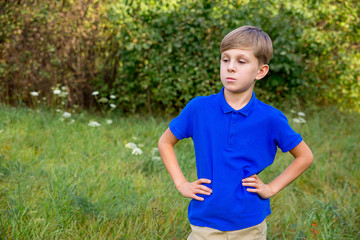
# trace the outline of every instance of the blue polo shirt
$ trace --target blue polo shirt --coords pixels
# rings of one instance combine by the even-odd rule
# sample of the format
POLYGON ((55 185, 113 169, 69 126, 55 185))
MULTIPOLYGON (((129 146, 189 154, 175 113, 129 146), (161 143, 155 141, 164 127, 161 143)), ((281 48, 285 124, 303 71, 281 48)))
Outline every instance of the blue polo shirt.
POLYGON ((280 111, 258 100, 253 92, 252 98, 246 106, 239 110, 235 110, 226 102, 223 92, 224 87, 218 94, 202 97, 197 97, 190 101, 178 116, 171 121, 169 127, 171 131, 179 140, 191 137, 194 143, 198 178, 211 179, 211 184, 204 184, 212 189, 212 195, 198 195, 204 198, 204 201, 191 200, 188 210, 188 216, 190 223, 196 226, 208 227, 224 231, 238 230, 254 226, 262 222, 271 212, 269 199, 262 199, 255 193, 247 192, 242 183, 242 179, 259 173, 273 163, 278 147, 284 152, 291 150, 302 141, 302 137, 291 128, 285 115, 280 111))

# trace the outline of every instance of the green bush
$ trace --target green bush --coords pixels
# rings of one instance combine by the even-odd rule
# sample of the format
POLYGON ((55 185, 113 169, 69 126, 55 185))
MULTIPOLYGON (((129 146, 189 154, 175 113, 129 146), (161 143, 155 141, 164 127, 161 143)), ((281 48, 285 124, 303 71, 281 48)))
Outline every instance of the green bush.
POLYGON ((57 2, 49 1, 33 2, 21 1, 16 4, 6 2, 1 4, 1 17, 0 42, 1 46, 0 76, 2 80, 0 101, 6 103, 31 102, 29 91, 40 91, 42 97, 46 97, 47 103, 51 103, 52 93, 49 89, 59 84, 67 87, 69 107, 76 104, 86 108, 97 105, 90 93, 95 90, 100 91, 102 96, 116 95, 119 108, 124 112, 159 113, 175 114, 194 96, 216 93, 222 87, 219 78, 219 46, 224 34, 242 25, 256 25, 268 32, 273 41, 274 55, 270 63, 270 72, 267 78, 258 82, 256 87, 257 97, 278 106, 284 101, 305 106, 312 104, 339 104, 342 108, 360 110, 360 82, 358 78, 360 69, 359 38, 359 6, 353 1, 312 0, 248 1, 224 1, 194 0, 180 1, 100 0, 84 1, 78 0, 57 2))
POLYGON ((52 101, 53 95, 51 89, 59 85, 65 86, 69 94, 68 101, 71 105, 77 104, 83 106, 90 106, 95 101, 91 101, 92 81, 97 76, 98 58, 102 49, 107 32, 106 23, 101 20, 104 15, 100 1, 55 1, 46 0, 42 1, 7 1, 0 3, 1 15, 0 42, 1 46, 0 54, 0 66, 1 88, 0 101, 9 104, 22 103, 33 104, 29 92, 34 91, 40 92, 40 99, 44 99, 49 105, 52 101))
POLYGON ((306 16, 304 23, 305 25, 301 39, 302 43, 302 51, 306 54, 303 58, 304 72, 307 78, 314 97, 310 95, 311 100, 318 103, 324 103, 338 104, 342 109, 351 108, 360 111, 360 69, 360 27, 360 21, 359 17, 360 12, 360 8, 356 1, 337 1, 325 0, 323 1, 310 1, 306 8, 302 5, 301 10, 306 16))
MULTIPOLYGON (((164 4, 158 2, 156 6, 151 6, 133 3, 130 9, 137 11, 124 11, 125 6, 120 4, 114 5, 110 12, 109 18, 117 28, 121 28, 118 38, 120 47, 121 63, 118 69, 119 73, 116 78, 113 85, 121 96, 119 100, 122 109, 137 110, 146 110, 151 113, 157 111, 175 112, 195 96, 215 93, 222 87, 219 78, 219 46, 223 36, 236 27, 243 25, 255 25, 260 26, 269 33, 274 42, 275 49, 274 58, 271 63, 271 73, 269 78, 259 85, 263 97, 272 100, 282 98, 304 83, 302 76, 300 46, 298 39, 301 33, 298 25, 299 21, 293 21, 295 17, 290 10, 278 11, 273 11, 277 6, 271 3, 261 1, 246 4, 242 3, 227 3, 211 1, 189 1, 181 5, 176 2, 164 4), (285 27, 280 24, 284 21, 295 23, 285 27)), ((102 85, 102 78, 97 82, 102 85)))

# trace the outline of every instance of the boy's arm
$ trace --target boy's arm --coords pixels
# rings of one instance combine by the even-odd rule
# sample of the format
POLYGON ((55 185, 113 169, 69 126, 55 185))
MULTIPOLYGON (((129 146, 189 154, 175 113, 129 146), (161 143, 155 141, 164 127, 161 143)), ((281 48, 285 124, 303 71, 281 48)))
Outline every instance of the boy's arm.
POLYGON ((159 152, 164 164, 172 179, 175 185, 178 190, 183 196, 188 198, 192 198, 196 200, 203 201, 204 199, 195 194, 199 194, 210 195, 212 191, 211 189, 201 184, 212 182, 208 179, 199 179, 191 183, 187 181, 182 172, 179 166, 175 153, 174 148, 175 144, 179 141, 168 128, 159 139, 158 144, 159 152))
POLYGON ((293 162, 276 178, 269 184, 264 184, 259 178, 256 174, 242 180, 244 186, 254 188, 247 188, 247 191, 257 193, 261 197, 265 199, 269 198, 275 195, 288 185, 298 177, 312 164, 313 160, 313 155, 310 149, 303 140, 302 142, 290 151, 290 152, 295 158, 293 162))

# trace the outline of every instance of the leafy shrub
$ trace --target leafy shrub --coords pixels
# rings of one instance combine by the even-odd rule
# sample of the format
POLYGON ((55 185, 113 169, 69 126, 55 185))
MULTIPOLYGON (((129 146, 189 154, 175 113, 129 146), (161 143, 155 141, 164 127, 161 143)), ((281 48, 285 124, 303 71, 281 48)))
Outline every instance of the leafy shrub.
POLYGON ((305 25, 301 39, 302 43, 302 50, 305 54, 303 58, 304 64, 304 70, 312 91, 310 96, 311 100, 317 103, 322 103, 338 104, 342 109, 351 108, 360 111, 360 44, 360 28, 359 30, 360 21, 359 17, 360 12, 360 8, 356 1, 339 1, 325 0, 323 1, 308 1, 307 8, 299 5, 301 10, 306 16, 304 23, 305 25))
POLYGON ((0 101, 7 103, 23 102, 31 104, 29 91, 38 91, 51 103, 52 94, 50 88, 59 84, 67 86, 69 105, 77 104, 83 107, 90 107, 96 104, 90 93, 94 90, 101 91, 104 96, 113 94, 118 96, 116 104, 125 112, 176 113, 194 96, 216 93, 222 87, 219 78, 219 45, 224 35, 242 25, 258 25, 271 36, 274 47, 274 55, 270 63, 270 73, 267 78, 258 82, 256 88, 257 96, 261 99, 279 106, 285 100, 299 104, 339 104, 344 108, 360 109, 360 82, 358 78, 360 69, 359 38, 359 6, 353 1, 314 0, 300 1, 281 0, 277 1, 196 1, 192 0, 182 1, 99 0, 85 1, 79 0, 74 2, 66 1, 59 2, 47 1, 36 2, 18 1, 14 4, 7 2, 1 4, 1 19, 0 40, 1 48, 0 75, 2 79, 0 101))
POLYGON ((92 80, 97 74, 96 70, 98 63, 97 55, 101 50, 101 45, 105 42, 99 40, 104 38, 106 26, 100 20, 103 15, 100 1, 46 1, 8 1, 2 2, 0 8, 3 13, 1 19, 2 28, 0 29, 1 59, 0 64, 1 90, 0 101, 7 103, 23 102, 31 104, 29 92, 34 91, 40 91, 40 97, 45 99, 50 105, 53 95, 50 89, 58 85, 65 85, 69 94, 68 101, 70 105, 77 104, 84 106, 88 106, 92 104, 89 100, 92 86, 92 80))
MULTIPOLYGON (((223 36, 233 29, 242 25, 254 25, 261 26, 273 38, 275 49, 271 75, 264 83, 260 83, 261 93, 264 97, 272 100, 284 97, 292 90, 303 83, 301 76, 301 56, 298 52, 299 48, 298 38, 301 33, 291 11, 271 11, 276 7, 271 3, 260 1, 251 4, 237 3, 229 3, 225 5, 219 2, 209 1, 190 1, 181 5, 175 2, 169 8, 164 8, 164 4, 159 2, 156 8, 134 3, 131 7, 137 11, 122 11, 126 6, 119 4, 113 6, 109 19, 122 30, 119 33, 121 64, 114 85, 119 94, 123 94, 119 101, 123 109, 129 106, 132 111, 140 110, 157 111, 175 112, 196 95, 205 95, 216 93, 222 87, 219 78, 219 46, 223 36), (284 20, 295 23, 286 27, 280 25, 284 20)), ((103 83, 100 78, 99 84, 103 83)))

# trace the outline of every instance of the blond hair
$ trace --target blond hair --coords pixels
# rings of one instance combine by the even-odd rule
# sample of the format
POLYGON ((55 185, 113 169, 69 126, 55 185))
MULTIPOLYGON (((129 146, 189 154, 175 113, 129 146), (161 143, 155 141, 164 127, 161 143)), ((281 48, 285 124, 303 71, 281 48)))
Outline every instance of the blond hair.
POLYGON ((227 50, 232 49, 245 49, 254 51, 254 55, 258 60, 260 65, 263 64, 268 64, 272 56, 273 52, 272 42, 270 38, 267 33, 261 30, 260 28, 252 26, 242 26, 232 31, 225 36, 222 41, 220 47, 220 52, 222 53, 227 50))

